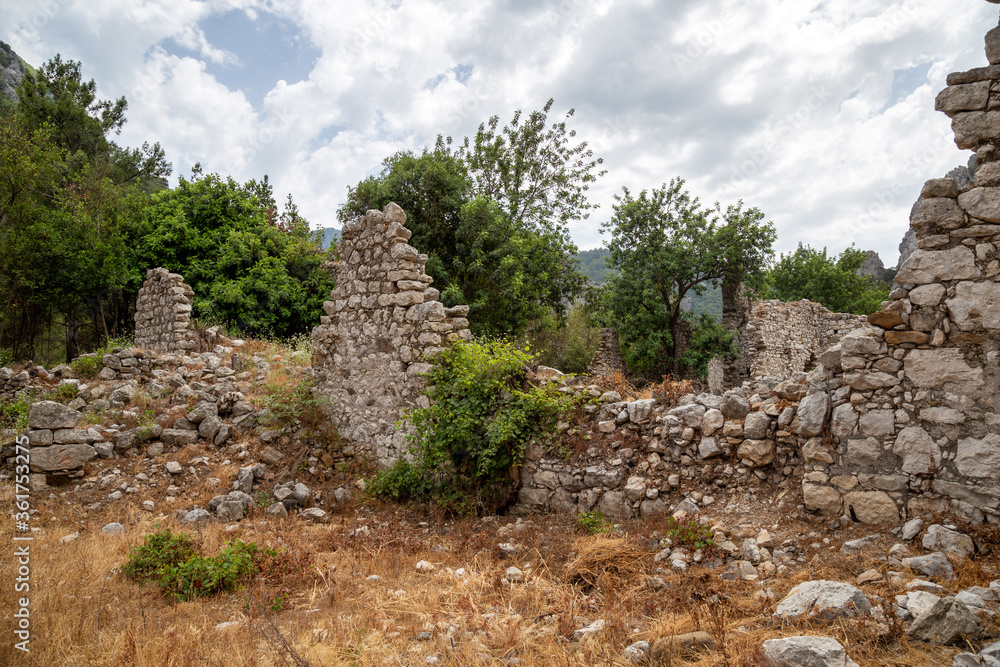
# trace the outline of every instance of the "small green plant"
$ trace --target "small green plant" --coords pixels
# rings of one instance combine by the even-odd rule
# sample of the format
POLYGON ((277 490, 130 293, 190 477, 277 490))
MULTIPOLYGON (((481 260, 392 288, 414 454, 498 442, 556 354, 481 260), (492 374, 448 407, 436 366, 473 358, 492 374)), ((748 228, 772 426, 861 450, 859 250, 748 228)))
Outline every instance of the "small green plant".
POLYGON ((11 401, 0 401, 0 429, 10 429, 23 430, 27 428, 28 418, 28 414, 31 398, 23 395, 11 401))
POLYGON ((110 339, 106 345, 90 353, 78 357, 69 362, 70 367, 80 376, 86 378, 91 378, 96 377, 103 367, 102 359, 105 354, 110 354, 114 348, 127 348, 132 346, 133 342, 129 337, 122 336, 110 339))
POLYGON ((407 416, 415 428, 410 450, 413 462, 401 461, 372 479, 369 488, 374 495, 400 500, 415 499, 430 500, 454 512, 494 511, 509 500, 513 491, 513 481, 509 474, 511 468, 521 464, 526 442, 533 438, 548 443, 554 434, 557 418, 573 407, 573 399, 548 383, 534 385, 528 381, 528 365, 533 356, 505 340, 478 340, 470 343, 456 343, 437 356, 427 376, 428 386, 424 393, 432 401, 429 407, 412 409, 407 416))
POLYGON ((324 406, 330 402, 313 391, 315 380, 307 377, 299 379, 283 374, 277 374, 266 380, 264 388, 266 395, 264 401, 266 412, 257 418, 263 425, 273 428, 279 428, 292 425, 296 421, 305 428, 318 429, 324 421, 324 406))
POLYGON ((666 536, 670 538, 676 546, 685 546, 695 549, 703 549, 714 547, 714 534, 710 527, 695 520, 682 522, 670 517, 667 522, 666 536))
POLYGON ((590 536, 599 533, 611 534, 614 530, 613 524, 608 522, 604 514, 600 512, 583 512, 578 514, 577 520, 578 528, 590 536))
POLYGON ((128 561, 122 568, 122 573, 137 581, 156 581, 162 593, 176 601, 187 601, 196 598, 234 590, 252 576, 261 571, 264 562, 280 555, 277 550, 261 546, 254 542, 247 543, 237 539, 227 544, 225 548, 215 556, 207 557, 198 554, 190 538, 184 534, 176 534, 168 529, 147 536, 144 544, 131 550, 128 561))
POLYGON ((67 383, 65 384, 60 384, 49 392, 48 398, 51 400, 62 403, 68 402, 76 398, 79 393, 79 387, 74 383, 67 383))

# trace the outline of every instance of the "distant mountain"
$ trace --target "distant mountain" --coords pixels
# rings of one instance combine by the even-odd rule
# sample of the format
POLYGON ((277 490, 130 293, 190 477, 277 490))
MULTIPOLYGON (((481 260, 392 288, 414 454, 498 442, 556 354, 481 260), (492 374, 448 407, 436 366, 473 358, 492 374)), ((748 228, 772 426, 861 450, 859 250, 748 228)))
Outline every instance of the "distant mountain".
POLYGON ((15 105, 17 101, 16 90, 29 66, 17 55, 9 45, 4 42, 0 41, 0 110, 15 105))
POLYGON ((616 273, 607 267, 605 261, 609 254, 609 250, 605 248, 596 248, 596 249, 579 252, 576 257, 580 264, 579 272, 591 281, 597 284, 603 284, 609 275, 616 273))
POLYGON ((324 250, 330 247, 331 243, 338 241, 340 237, 340 229, 331 227, 326 227, 322 229, 324 234, 322 244, 324 250))

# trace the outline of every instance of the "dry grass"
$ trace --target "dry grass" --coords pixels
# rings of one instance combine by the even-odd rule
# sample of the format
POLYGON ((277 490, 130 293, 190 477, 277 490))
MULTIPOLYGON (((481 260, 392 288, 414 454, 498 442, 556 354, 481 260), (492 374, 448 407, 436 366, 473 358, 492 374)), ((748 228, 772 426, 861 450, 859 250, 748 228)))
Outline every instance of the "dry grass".
MULTIPOLYGON (((850 581, 864 569, 885 567, 884 548, 849 559, 831 552, 816 553, 798 574, 758 584, 722 581, 717 573, 694 568, 683 574, 662 573, 668 588, 654 592, 646 582, 656 570, 649 524, 630 524, 631 534, 577 536, 572 517, 535 517, 524 530, 511 532, 501 521, 453 521, 394 506, 356 505, 326 526, 254 516, 231 533, 218 523, 192 530, 204 553, 213 553, 234 537, 285 549, 293 569, 259 578, 243 591, 190 603, 170 604, 151 586, 142 587, 116 574, 131 548, 159 526, 187 530, 166 517, 155 518, 129 504, 103 516, 89 515, 75 522, 46 520, 56 500, 32 498, 41 511, 32 523, 46 526, 31 545, 32 654, 24 656, 7 641, 0 645, 0 665, 192 666, 423 665, 429 655, 448 665, 497 665, 516 655, 523 665, 626 665, 621 652, 629 643, 702 629, 714 634, 717 650, 685 658, 672 652, 665 665, 763 667, 760 645, 769 638, 801 634, 829 635, 841 641, 860 665, 929 667, 949 664, 957 648, 944 649, 908 641, 894 623, 873 621, 805 622, 783 627, 769 622, 776 601, 798 582, 816 578, 850 581), (590 640, 572 641, 573 631, 599 618, 607 623, 604 631, 590 640), (525 584, 508 585, 501 578, 511 564, 526 572, 525 584), (127 525, 123 536, 103 536, 98 527, 114 519, 127 525), (423 575, 413 568, 418 559, 433 562, 437 572, 423 575), (504 556, 496 544, 509 541, 518 545, 517 557, 504 556), (78 540, 63 544, 58 539, 79 528, 78 540)), ((996 578, 996 561, 967 563, 951 590, 996 578)), ((0 577, 12 582, 17 567, 9 555, 0 559, 0 577)), ((884 581, 865 589, 890 601, 893 587, 884 581)), ((2 604, 12 609, 14 592, 6 585, 2 604)), ((0 632, 11 637, 9 613, 0 632)), ((4 486, 2 498, 9 502, 12 490, 4 486)))

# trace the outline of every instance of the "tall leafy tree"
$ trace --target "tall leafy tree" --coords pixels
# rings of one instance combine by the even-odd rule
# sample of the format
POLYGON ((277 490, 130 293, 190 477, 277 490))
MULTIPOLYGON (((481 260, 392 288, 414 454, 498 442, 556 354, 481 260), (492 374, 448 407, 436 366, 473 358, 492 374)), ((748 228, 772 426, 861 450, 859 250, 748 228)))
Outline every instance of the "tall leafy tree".
POLYGON ((795 252, 781 255, 768 274, 767 297, 787 301, 806 299, 820 303, 833 312, 846 312, 858 314, 869 314, 879 310, 883 301, 888 299, 890 288, 889 284, 857 272, 866 259, 866 253, 853 247, 846 248, 841 254, 835 257, 828 254, 825 247, 821 250, 801 245, 795 252))
POLYGON ((197 167, 191 181, 181 177, 178 187, 154 194, 139 246, 139 259, 142 266, 162 266, 183 275, 194 291, 193 314, 200 319, 225 324, 246 335, 268 335, 287 336, 308 331, 322 316, 322 304, 333 286, 333 279, 323 266, 328 256, 321 250, 321 232, 312 232, 289 196, 284 211, 279 213, 268 178, 241 183, 215 174, 204 175, 197 167))
MULTIPOLYGON (((744 282, 752 288, 760 284, 768 261, 773 254, 774 227, 757 208, 744 209, 742 201, 723 210, 719 204, 705 208, 683 188, 684 180, 675 177, 670 183, 635 196, 626 188, 617 197, 612 218, 602 225, 602 233, 610 233, 608 266, 619 274, 609 278, 601 294, 601 316, 618 331, 630 365, 641 370, 670 370, 681 361, 678 346, 684 315, 680 304, 688 293, 702 294, 709 285, 718 285, 724 280, 744 282)), ((706 345, 716 342, 726 348, 726 343, 717 335, 701 331, 694 338, 706 345)), ((699 350, 699 359, 703 359, 710 350, 699 350)), ((706 319, 701 326, 710 326, 706 319)))
POLYGON ((426 269, 433 276, 445 302, 470 304, 470 326, 475 334, 519 334, 549 312, 563 318, 568 302, 581 293, 583 280, 576 268, 576 248, 569 239, 568 224, 586 218, 594 207, 586 198, 588 186, 604 173, 585 142, 573 143, 575 132, 567 129, 566 121, 573 115, 572 109, 560 123, 546 124, 553 103, 550 99, 543 109, 524 116, 518 110, 509 124, 501 128, 497 115, 482 125, 474 138, 465 138, 458 149, 452 150, 452 140, 439 137, 433 149, 425 149, 419 156, 405 151, 385 159, 382 172, 349 189, 347 203, 337 212, 342 222, 394 201, 407 212, 412 244, 430 257, 426 269))

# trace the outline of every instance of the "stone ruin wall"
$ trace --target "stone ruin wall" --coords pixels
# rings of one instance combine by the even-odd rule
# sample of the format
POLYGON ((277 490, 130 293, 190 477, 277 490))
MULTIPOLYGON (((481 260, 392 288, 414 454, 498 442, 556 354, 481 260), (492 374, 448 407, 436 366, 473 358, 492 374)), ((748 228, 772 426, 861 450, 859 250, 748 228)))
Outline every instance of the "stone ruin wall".
POLYGON ((588 375, 609 375, 618 371, 625 371, 625 362, 620 350, 620 340, 613 328, 603 327, 600 331, 601 341, 588 369, 588 375))
POLYGON ((428 360, 456 340, 472 340, 467 321, 468 306, 445 307, 438 299, 439 291, 430 286, 433 279, 423 271, 428 258, 407 243, 412 233, 405 228, 406 214, 393 202, 382 211, 370 210, 363 217, 345 224, 341 232, 336 287, 324 307, 326 314, 312 333, 313 359, 320 394, 331 401, 332 421, 341 437, 353 444, 356 453, 377 460, 383 467, 405 456, 408 426, 397 427, 406 408, 427 405, 427 398, 419 395, 426 383, 422 377, 431 367, 428 360))
POLYGON ((755 303, 737 341, 742 357, 736 361, 733 367, 736 373, 732 380, 734 384, 749 377, 758 378, 763 377, 788 378, 793 372, 808 370, 814 366, 819 355, 851 331, 869 326, 865 317, 846 313, 833 313, 820 304, 806 300, 791 302, 769 300, 755 303))
POLYGON ((135 344, 139 349, 161 352, 177 352, 194 350, 197 345, 195 333, 191 330, 189 324, 192 307, 191 302, 194 292, 181 275, 168 272, 164 267, 147 270, 146 279, 138 294, 135 317, 135 344))
POLYGON ((779 488, 800 483, 798 499, 809 511, 876 524, 939 512, 954 512, 973 521, 1000 522, 1000 27, 986 37, 990 67, 949 75, 948 88, 937 97, 936 107, 952 117, 958 147, 975 149, 980 167, 973 182, 961 185, 952 178, 928 180, 911 223, 919 247, 901 266, 890 301, 867 320, 827 313, 810 303, 759 303, 747 323, 757 338, 746 349, 757 375, 777 375, 788 380, 759 377, 721 395, 683 396, 680 406, 668 409, 651 399, 622 402, 618 394, 584 386, 575 388, 601 400, 593 412, 590 446, 569 461, 538 443, 529 443, 519 496, 520 509, 599 510, 613 516, 651 516, 667 511, 666 495, 679 492, 706 505, 717 491, 735 491, 754 486, 755 480, 779 488), (837 345, 823 349, 844 332, 837 345))

